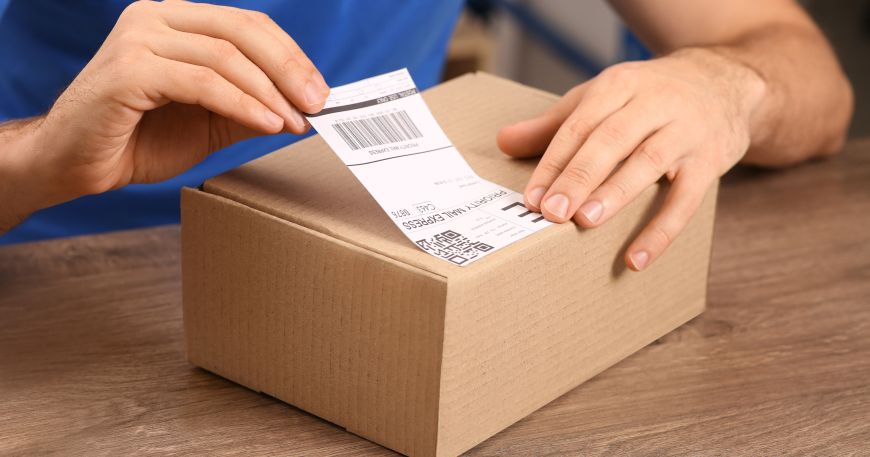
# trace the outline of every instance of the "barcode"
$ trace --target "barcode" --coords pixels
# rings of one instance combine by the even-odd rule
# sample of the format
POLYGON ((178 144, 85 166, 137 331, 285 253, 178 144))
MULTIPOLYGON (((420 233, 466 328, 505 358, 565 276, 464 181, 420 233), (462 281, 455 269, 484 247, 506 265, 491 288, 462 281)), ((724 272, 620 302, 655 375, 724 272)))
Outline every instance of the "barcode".
POLYGON ((335 123, 333 127, 350 148, 354 150, 421 138, 422 134, 406 112, 402 110, 389 113, 381 114, 362 119, 348 120, 335 123))
POLYGON ((484 243, 472 240, 452 230, 447 230, 430 238, 416 241, 416 244, 424 250, 436 256, 443 258, 456 264, 460 265, 481 255, 492 250, 493 247, 484 243))

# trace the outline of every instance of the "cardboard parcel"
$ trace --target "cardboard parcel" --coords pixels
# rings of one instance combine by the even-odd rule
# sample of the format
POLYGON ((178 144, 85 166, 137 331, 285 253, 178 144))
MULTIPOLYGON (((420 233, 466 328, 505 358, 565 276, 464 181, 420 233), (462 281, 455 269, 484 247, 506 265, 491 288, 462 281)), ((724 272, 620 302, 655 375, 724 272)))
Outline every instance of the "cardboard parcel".
MULTIPOLYGON (((294 405, 388 448, 413 456, 452 456, 464 452, 701 313, 704 309, 716 194, 715 186, 685 230, 662 257, 643 273, 628 272, 622 262, 622 251, 659 206, 666 184, 656 185, 600 228, 586 231, 571 223, 552 225, 466 266, 458 266, 424 252, 407 239, 319 136, 314 136, 205 182, 201 188, 182 191, 183 292, 184 321, 189 359, 193 364, 294 405)), ((511 159, 499 152, 494 139, 499 127, 539 114, 558 99, 553 95, 479 72, 463 76, 426 91, 423 96, 441 127, 475 172, 484 179, 521 192, 536 163, 511 159)))

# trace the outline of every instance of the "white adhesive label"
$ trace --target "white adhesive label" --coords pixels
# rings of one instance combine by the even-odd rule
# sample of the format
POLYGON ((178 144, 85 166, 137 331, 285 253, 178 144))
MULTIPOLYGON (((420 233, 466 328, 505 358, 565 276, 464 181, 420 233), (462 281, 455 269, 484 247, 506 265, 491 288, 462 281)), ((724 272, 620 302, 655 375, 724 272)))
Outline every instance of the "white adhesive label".
POLYGON ((323 110, 319 113, 308 117, 310 123, 376 200, 385 212, 410 240, 427 253, 459 265, 466 265, 550 225, 541 215, 527 210, 523 205, 522 195, 477 176, 443 132, 426 105, 407 70, 403 69, 342 86, 333 88, 323 110))

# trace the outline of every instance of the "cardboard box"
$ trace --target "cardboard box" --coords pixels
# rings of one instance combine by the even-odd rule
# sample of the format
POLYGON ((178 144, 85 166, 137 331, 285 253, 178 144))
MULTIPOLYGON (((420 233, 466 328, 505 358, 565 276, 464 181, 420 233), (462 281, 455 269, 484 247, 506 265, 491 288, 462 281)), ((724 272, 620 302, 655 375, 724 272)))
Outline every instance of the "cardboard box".
MULTIPOLYGON (((585 231, 572 224, 555 225, 462 268, 426 254, 409 242, 320 138, 315 136, 203 183, 202 189, 185 189, 182 198, 183 286, 184 320, 190 362, 250 388, 271 395, 403 454, 426 456, 451 456, 469 449, 702 312, 704 308, 716 192, 711 190, 698 213, 669 251, 643 274, 625 270, 622 250, 658 207, 664 188, 652 188, 601 228, 585 231)), ((536 163, 511 159, 499 152, 494 140, 498 127, 540 113, 558 97, 481 73, 458 77, 423 94, 447 134, 480 176, 521 192, 536 163)))

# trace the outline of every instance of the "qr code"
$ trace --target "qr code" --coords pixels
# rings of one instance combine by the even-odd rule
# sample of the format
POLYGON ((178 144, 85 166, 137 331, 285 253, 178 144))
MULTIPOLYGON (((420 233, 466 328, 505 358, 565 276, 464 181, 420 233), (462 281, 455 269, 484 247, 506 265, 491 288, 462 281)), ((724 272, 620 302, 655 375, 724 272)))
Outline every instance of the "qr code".
POLYGON ((434 255, 452 262, 458 265, 461 265, 479 256, 492 250, 493 246, 477 241, 473 241, 462 235, 452 230, 447 230, 428 239, 424 239, 416 241, 417 245, 424 250, 434 255))

